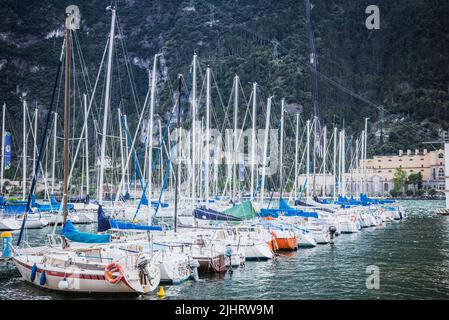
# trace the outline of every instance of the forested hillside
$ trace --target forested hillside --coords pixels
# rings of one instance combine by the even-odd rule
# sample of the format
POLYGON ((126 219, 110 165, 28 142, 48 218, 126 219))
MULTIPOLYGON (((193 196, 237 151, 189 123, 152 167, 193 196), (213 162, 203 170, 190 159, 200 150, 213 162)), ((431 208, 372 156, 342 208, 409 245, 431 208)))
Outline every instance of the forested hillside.
MULTIPOLYGON (((344 126, 350 132, 359 132, 363 126, 363 118, 370 117, 370 136, 369 153, 391 153, 400 148, 413 149, 422 141, 438 138, 438 130, 449 128, 449 24, 447 20, 449 12, 449 2, 444 0, 369 0, 327 0, 313 1, 312 18, 318 60, 319 82, 319 108, 322 121, 329 125, 344 126), (365 8, 373 3, 380 7, 380 30, 368 30, 365 26, 365 8), (363 97, 382 107, 364 102, 363 97), (349 94, 348 89, 362 98, 349 94)), ((278 101, 283 97, 304 107, 303 116, 312 114, 311 89, 311 73, 309 67, 310 50, 306 25, 304 1, 290 0, 269 1, 233 0, 118 0, 117 5, 120 28, 125 38, 126 48, 116 44, 118 54, 126 49, 136 87, 138 102, 142 104, 148 88, 148 71, 155 53, 163 52, 167 82, 174 86, 177 73, 188 75, 193 52, 197 51, 202 64, 211 66, 226 104, 231 88, 234 74, 238 73, 249 97, 252 82, 257 81, 265 97, 273 93, 278 101)), ((38 104, 43 122, 50 99, 63 37, 64 9, 69 4, 78 4, 82 17, 78 37, 92 81, 96 75, 109 31, 110 12, 105 9, 112 1, 88 0, 67 1, 53 0, 3 0, 0 9, 0 102, 6 101, 9 116, 8 129, 21 139, 21 96, 25 95, 30 104, 38 104)), ((123 87, 116 85, 113 100, 114 106, 123 105, 131 120, 135 111, 129 89, 123 79, 123 87)), ((165 90, 158 102, 158 113, 171 108, 171 95, 165 90)), ((123 59, 117 54, 120 67, 114 69, 114 77, 127 77, 123 59)), ((280 102, 273 107, 279 112, 280 102)), ((17 140, 14 145, 20 150, 20 144, 17 140)))

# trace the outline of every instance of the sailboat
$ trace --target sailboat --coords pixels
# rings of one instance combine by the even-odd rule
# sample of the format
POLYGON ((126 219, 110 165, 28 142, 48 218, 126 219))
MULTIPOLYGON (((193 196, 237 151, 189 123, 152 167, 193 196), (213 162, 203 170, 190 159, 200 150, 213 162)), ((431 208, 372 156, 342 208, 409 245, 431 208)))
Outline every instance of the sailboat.
MULTIPOLYGON (((74 229, 71 221, 67 220, 69 143, 70 73, 72 34, 79 26, 79 10, 77 6, 71 5, 66 8, 66 33, 63 50, 65 46, 65 87, 64 120, 64 186, 63 209, 63 221, 65 234, 76 238, 78 242, 87 243, 89 246, 71 247, 67 241, 48 247, 13 248, 14 255, 13 260, 23 279, 40 287, 60 291, 85 292, 132 293, 145 294, 155 290, 160 281, 160 269, 155 265, 152 257, 139 251, 131 244, 123 248, 108 244, 110 235, 94 235, 81 233, 74 229)), ((107 7, 112 13, 113 24, 112 29, 115 22, 115 7, 107 7)), ((36 178, 35 173, 28 201, 30 202, 36 178)), ((39 154, 38 163, 43 150, 43 142, 39 154)), ((62 64, 63 54, 60 55, 60 67, 62 64)), ((20 245, 22 230, 17 244, 20 245)), ((47 120, 49 116, 53 105, 52 101, 47 120)), ((45 130, 43 140, 45 141, 47 130, 45 130)), ((111 48, 113 42, 112 38, 109 43, 111 48)), ((59 77, 59 67, 56 82, 59 77)))

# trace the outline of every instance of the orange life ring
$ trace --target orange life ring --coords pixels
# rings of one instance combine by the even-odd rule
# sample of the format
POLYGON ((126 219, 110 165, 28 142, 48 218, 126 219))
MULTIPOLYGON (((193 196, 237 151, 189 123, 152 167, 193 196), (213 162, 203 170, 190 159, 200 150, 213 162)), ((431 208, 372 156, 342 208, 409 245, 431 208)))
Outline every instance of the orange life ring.
POLYGON ((110 283, 113 284, 115 284, 119 282, 123 279, 123 270, 121 266, 118 263, 114 262, 112 263, 111 263, 105 267, 105 280, 110 283), (119 272, 119 276, 115 276, 112 274, 117 272, 119 272))

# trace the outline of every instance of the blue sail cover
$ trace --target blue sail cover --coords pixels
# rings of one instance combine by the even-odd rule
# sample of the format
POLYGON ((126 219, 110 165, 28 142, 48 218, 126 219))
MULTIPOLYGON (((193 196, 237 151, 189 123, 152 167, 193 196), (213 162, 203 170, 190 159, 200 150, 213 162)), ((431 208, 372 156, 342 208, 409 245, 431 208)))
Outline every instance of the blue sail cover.
POLYGON ((114 229, 129 230, 134 230, 161 231, 163 227, 157 226, 152 226, 137 224, 116 220, 106 216, 103 210, 101 205, 99 205, 97 213, 98 223, 97 232, 103 232, 112 228, 114 229))
POLYGON ((279 203, 279 209, 261 209, 260 214, 260 216, 264 217, 271 216, 276 218, 280 215, 278 214, 282 214, 285 216, 296 216, 310 218, 318 218, 318 214, 315 212, 308 212, 293 208, 287 203, 287 201, 282 198, 280 198, 279 203))
POLYGON ((242 221, 242 219, 216 211, 212 209, 202 208, 198 208, 194 210, 193 214, 195 218, 206 220, 210 220, 229 221, 242 221))
POLYGON ((74 242, 85 243, 107 243, 111 241, 111 235, 103 234, 100 235, 80 232, 74 227, 73 223, 69 220, 67 220, 64 226, 62 231, 62 235, 68 239, 74 242))

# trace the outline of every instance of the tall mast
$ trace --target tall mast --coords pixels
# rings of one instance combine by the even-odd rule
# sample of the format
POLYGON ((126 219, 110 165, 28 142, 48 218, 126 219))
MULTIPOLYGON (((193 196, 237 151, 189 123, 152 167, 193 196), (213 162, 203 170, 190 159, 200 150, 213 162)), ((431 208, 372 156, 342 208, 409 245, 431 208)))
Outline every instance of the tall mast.
MULTIPOLYGON (((163 184, 164 176, 163 178, 164 173, 163 164, 163 142, 162 129, 162 125, 160 117, 158 120, 159 133, 160 153, 160 184, 162 189, 163 184)), ((162 194, 163 196, 163 193, 162 194)))
POLYGON ((34 111, 34 131, 33 129, 34 134, 33 141, 34 141, 33 146, 33 168, 35 168, 36 164, 36 157, 37 149, 36 151, 37 145, 37 119, 38 111, 37 106, 34 111))
POLYGON ((364 152, 363 150, 364 156, 363 155, 364 163, 363 170, 364 180, 364 187, 363 189, 365 193, 368 193, 367 174, 366 162, 367 156, 367 143, 368 127, 368 122, 369 118, 365 118, 365 128, 364 133, 365 131, 364 140, 364 152))
POLYGON ((180 184, 179 177, 178 171, 179 173, 180 150, 180 114, 181 110, 182 92, 182 81, 183 77, 180 73, 178 76, 179 85, 178 83, 178 89, 177 122, 177 135, 176 152, 175 175, 175 189, 174 220, 174 232, 177 232, 177 216, 179 184, 180 184))
POLYGON ((22 150, 23 148, 22 171, 22 199, 24 202, 26 195, 26 184, 27 164, 27 156, 26 125, 26 120, 27 104, 26 100, 23 100, 23 145, 22 150))
POLYGON ((299 167, 298 161, 299 155, 299 144, 298 146, 299 140, 299 113, 297 113, 296 116, 296 123, 295 142, 295 166, 294 195, 295 200, 297 196, 299 167))
POLYGON ((251 193, 250 198, 252 202, 254 199, 254 195, 255 175, 254 168, 256 164, 256 113, 257 99, 256 101, 257 93, 257 84, 255 81, 253 84, 253 93, 252 118, 252 122, 251 143, 251 182, 250 189, 251 193))
POLYGON ((326 171, 327 145, 327 130, 326 126, 324 126, 323 131, 323 185, 322 196, 325 197, 326 195, 326 171))
POLYGON ((85 144, 86 156, 85 160, 86 164, 86 195, 89 196, 90 179, 89 166, 89 151, 88 130, 88 112, 87 99, 87 95, 83 94, 84 107, 85 123, 86 124, 85 129, 85 144))
POLYGON ((156 74, 157 58, 160 54, 155 54, 153 64, 151 84, 150 101, 149 129, 148 136, 148 159, 149 164, 148 171, 148 199, 149 203, 148 208, 148 215, 150 220, 151 213, 152 183, 152 151, 153 137, 154 115, 155 101, 156 79, 156 74))
POLYGON ((234 147, 233 168, 232 174, 233 186, 232 198, 236 197, 238 179, 236 170, 237 168, 237 164, 238 158, 237 160, 238 144, 238 136, 237 132, 238 122, 238 102, 239 104, 238 87, 239 79, 238 75, 235 75, 234 80, 234 135, 234 144, 233 142, 234 147))
POLYGON ((270 121, 271 105, 273 96, 270 96, 267 101, 267 105, 266 120, 264 136, 264 148, 262 166, 262 173, 261 188, 260 197, 260 201, 262 204, 264 200, 265 184, 266 173, 267 157, 268 146, 269 130, 270 121))
POLYGON ((197 147, 196 149, 197 143, 196 125, 197 117, 197 100, 196 96, 197 84, 197 55, 195 52, 193 56, 192 77, 192 177, 191 181, 192 185, 191 184, 192 199, 195 204, 196 192, 196 177, 197 147))
POLYGON ((107 9, 112 11, 111 20, 110 37, 109 41, 107 70, 106 85, 105 100, 103 121, 102 136, 101 146, 100 161, 99 185, 98 198, 98 202, 101 206, 103 203, 103 193, 104 175, 104 171, 106 144, 107 127, 108 123, 108 117, 110 105, 110 87, 111 83, 112 63, 112 56, 114 45, 115 24, 116 16, 116 11, 115 7, 108 6, 107 9))
POLYGON ((4 193, 3 192, 4 178, 4 168, 5 148, 5 117, 6 107, 6 103, 3 104, 2 117, 2 152, 1 159, 0 178, 0 194, 4 193))
POLYGON ((52 179, 51 194, 54 195, 55 177, 55 170, 56 154, 57 134, 57 119, 58 115, 55 111, 54 116, 54 128, 53 145, 52 164, 52 179))
POLYGON ((283 191, 283 157, 284 137, 284 116, 285 102, 285 98, 283 98, 281 104, 281 113, 280 134, 280 160, 279 171, 280 169, 279 176, 280 192, 280 196, 282 199, 283 191))
POLYGON ((334 127, 333 134, 333 196, 335 200, 336 194, 337 174, 336 168, 337 146, 337 129, 338 128, 334 127))
POLYGON ((206 146, 205 150, 206 154, 205 169, 205 196, 206 204, 209 199, 209 175, 210 153, 210 118, 211 96, 211 71, 210 67, 207 67, 206 74, 206 146))
POLYGON ((68 163, 69 159, 69 120, 70 112, 69 108, 70 104, 70 73, 71 51, 71 21, 72 19, 70 15, 67 15, 66 20, 66 42, 65 65, 65 90, 64 113, 64 158, 63 163, 64 169, 63 192, 63 225, 65 225, 67 218, 68 189, 68 181, 69 167, 68 163))
POLYGON ((310 120, 307 120, 306 125, 307 135, 306 154, 306 198, 308 198, 310 194, 309 190, 310 178, 310 120))
POLYGON ((122 179, 125 177, 126 173, 124 155, 123 136, 123 128, 122 119, 123 121, 121 110, 119 107, 117 111, 118 113, 119 129, 120 149, 121 169, 122 175, 122 179))

